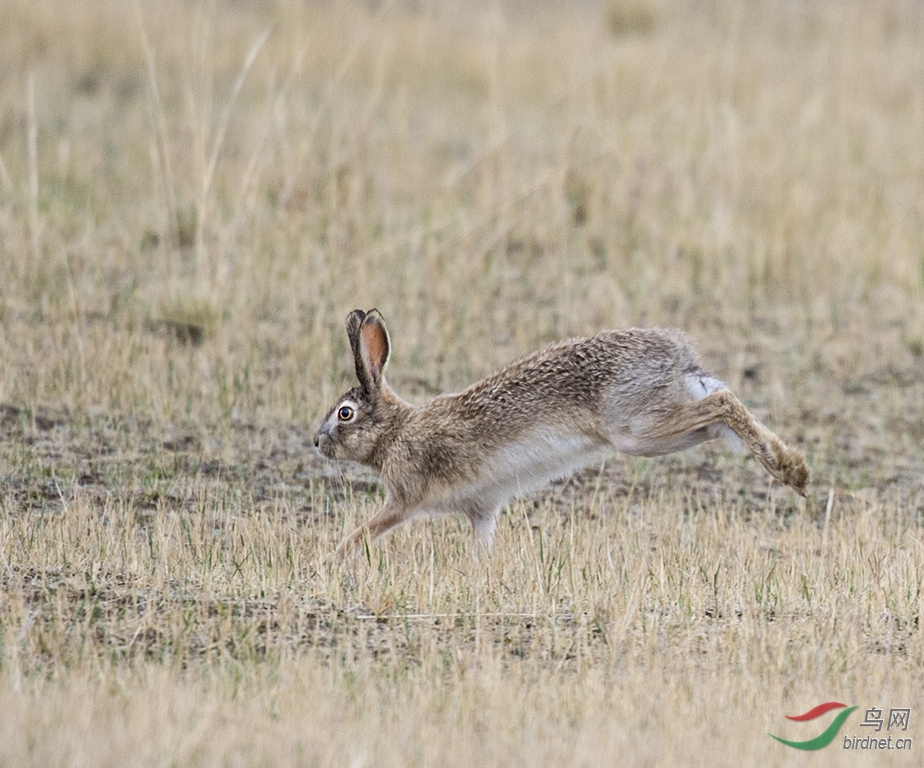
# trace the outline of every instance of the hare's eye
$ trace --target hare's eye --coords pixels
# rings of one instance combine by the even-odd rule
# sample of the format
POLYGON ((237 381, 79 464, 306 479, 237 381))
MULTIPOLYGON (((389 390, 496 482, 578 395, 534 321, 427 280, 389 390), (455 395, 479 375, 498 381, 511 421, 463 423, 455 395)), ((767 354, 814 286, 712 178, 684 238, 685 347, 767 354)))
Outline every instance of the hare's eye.
POLYGON ((355 410, 350 406, 344 405, 339 408, 338 413, 338 419, 342 422, 346 422, 352 420, 355 414, 355 410))

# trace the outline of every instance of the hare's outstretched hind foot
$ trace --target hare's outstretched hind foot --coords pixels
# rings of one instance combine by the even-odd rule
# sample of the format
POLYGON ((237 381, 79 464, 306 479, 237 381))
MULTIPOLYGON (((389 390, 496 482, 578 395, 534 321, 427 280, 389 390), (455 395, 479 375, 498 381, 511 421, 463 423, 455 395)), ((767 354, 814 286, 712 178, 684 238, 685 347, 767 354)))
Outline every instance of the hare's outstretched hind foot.
POLYGON ((780 481, 790 486, 802 496, 806 496, 806 487, 810 478, 808 469, 805 463, 803 454, 796 449, 785 444, 766 429, 768 439, 763 445, 769 445, 772 458, 764 454, 755 452, 758 459, 769 472, 780 481))
POLYGON ((809 481, 809 472, 801 452, 785 443, 752 415, 731 391, 725 389, 710 395, 718 399, 723 413, 722 420, 738 435, 769 473, 781 482, 791 487, 802 496, 806 496, 806 487, 809 481))
POLYGON ((801 495, 805 496, 809 475, 802 452, 786 444, 752 415, 729 389, 721 389, 701 399, 685 404, 666 421, 661 429, 646 435, 646 444, 651 445, 669 445, 683 437, 717 424, 727 425, 742 441, 769 473, 781 483, 788 485, 801 495))

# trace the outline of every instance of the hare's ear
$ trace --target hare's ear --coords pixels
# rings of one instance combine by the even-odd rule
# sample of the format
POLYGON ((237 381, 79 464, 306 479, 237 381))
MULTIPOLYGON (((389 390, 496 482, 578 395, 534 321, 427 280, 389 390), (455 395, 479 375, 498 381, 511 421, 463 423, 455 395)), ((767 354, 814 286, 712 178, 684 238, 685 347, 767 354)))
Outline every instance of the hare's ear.
POLYGON ((366 313, 359 309, 355 309, 346 317, 346 330, 351 348, 355 354, 358 350, 359 334, 359 330, 366 313))
POLYGON ((390 354, 390 340, 382 315, 375 309, 371 309, 364 317, 358 330, 358 343, 354 354, 356 359, 357 375, 362 386, 366 389, 372 391, 379 389, 390 354))
POLYGON ((346 330, 351 349, 354 357, 354 364, 357 377, 363 389, 368 389, 370 383, 366 374, 366 370, 363 362, 360 350, 360 329, 366 313, 359 309, 355 309, 346 317, 346 330))

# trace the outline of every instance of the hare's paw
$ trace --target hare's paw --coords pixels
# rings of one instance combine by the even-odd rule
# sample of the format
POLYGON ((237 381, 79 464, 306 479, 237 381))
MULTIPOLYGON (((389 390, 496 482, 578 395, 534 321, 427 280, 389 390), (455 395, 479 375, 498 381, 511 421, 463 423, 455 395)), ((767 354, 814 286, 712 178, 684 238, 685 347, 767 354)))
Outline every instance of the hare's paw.
POLYGON ((335 556, 343 560, 356 556, 362 551, 366 534, 366 530, 363 525, 344 538, 335 551, 335 556))
POLYGON ((789 486, 802 496, 806 496, 806 488, 810 478, 809 471, 805 463, 803 454, 798 450, 787 445, 775 438, 769 445, 769 450, 765 456, 758 455, 765 467, 778 481, 789 486))
POLYGON ((806 487, 810 478, 810 473, 805 463, 803 455, 798 450, 790 448, 782 464, 782 469, 785 475, 784 481, 802 496, 806 496, 806 487))

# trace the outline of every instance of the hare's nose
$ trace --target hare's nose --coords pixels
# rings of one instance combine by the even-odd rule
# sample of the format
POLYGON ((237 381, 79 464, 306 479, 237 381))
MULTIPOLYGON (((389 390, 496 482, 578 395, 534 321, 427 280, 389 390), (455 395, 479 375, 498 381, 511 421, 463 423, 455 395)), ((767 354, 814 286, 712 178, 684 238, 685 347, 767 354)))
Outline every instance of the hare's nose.
POLYGON ((315 435, 314 440, 314 446, 319 449, 320 443, 320 439, 319 435, 315 435))

